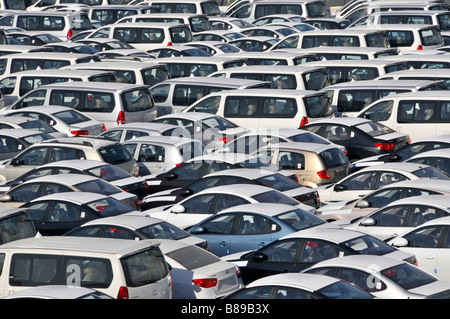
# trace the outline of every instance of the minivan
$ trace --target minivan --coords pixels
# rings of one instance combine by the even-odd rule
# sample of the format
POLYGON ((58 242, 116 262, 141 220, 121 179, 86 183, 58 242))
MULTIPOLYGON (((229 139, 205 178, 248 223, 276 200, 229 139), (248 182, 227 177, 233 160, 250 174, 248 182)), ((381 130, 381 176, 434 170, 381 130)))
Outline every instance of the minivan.
POLYGON ((140 23, 130 23, 126 24, 122 23, 106 25, 97 29, 86 37, 86 39, 93 38, 113 38, 127 43, 139 50, 145 51, 154 48, 162 46, 169 46, 175 43, 178 44, 192 41, 192 33, 189 27, 183 24, 173 23, 154 22, 152 23, 142 22, 140 23))
POLYGON ((163 63, 149 62, 124 61, 118 60, 116 61, 103 61, 94 63, 74 64, 63 67, 63 69, 82 70, 92 70, 113 72, 117 78, 117 82, 123 83, 144 85, 148 85, 150 86, 168 79, 170 78, 167 68, 163 63))
POLYGON ((273 46, 269 51, 290 48, 300 48, 305 49, 323 46, 331 46, 364 47, 378 47, 387 48, 390 46, 388 36, 381 30, 356 30, 350 29, 315 30, 314 32, 306 32, 297 34, 293 34, 286 37, 273 46))
POLYGON ((88 16, 91 20, 95 20, 99 21, 105 25, 114 23, 123 18, 127 16, 141 14, 147 14, 160 13, 159 9, 151 6, 137 5, 125 5, 108 5, 94 6, 90 6, 88 10, 88 16))
POLYGON ((74 64, 100 61, 100 58, 94 55, 75 53, 59 53, 53 52, 49 54, 45 52, 30 52, 26 53, 10 54, 0 57, 0 75, 4 76, 15 72, 40 69, 55 69, 74 64))
POLYGON ((385 32, 388 38, 390 47, 394 47, 403 52, 413 50, 425 50, 436 49, 445 45, 438 26, 434 25, 410 24, 382 24, 380 25, 375 25, 355 27, 351 28, 351 30, 377 30, 385 32))
POLYGON ((374 80, 368 80, 364 81, 357 81, 341 83, 329 86, 322 91, 333 92, 332 106, 336 115, 349 116, 355 116, 368 105, 381 98, 401 93, 434 90, 441 90, 443 85, 443 81, 411 80, 388 80, 384 81, 374 80))
POLYGON ((271 88, 270 83, 265 81, 241 79, 229 79, 205 77, 197 77, 195 81, 188 77, 180 77, 182 78, 171 79, 158 83, 150 88, 151 94, 157 107, 157 115, 161 116, 165 114, 181 112, 185 108, 191 105, 204 96, 214 92, 225 90, 242 89, 257 88, 264 89, 271 88))
MULTIPOLYGON (((369 60, 381 57, 394 55, 398 55, 398 50, 395 48, 367 47, 355 47, 333 46, 326 46, 324 47, 316 47, 304 49, 290 48, 286 48, 265 52, 264 53, 298 52, 300 55, 302 52, 310 54, 314 54, 316 61, 325 60, 369 60)), ((311 61, 306 61, 303 63, 309 62, 313 62, 311 61)))
POLYGON ((269 89, 265 90, 257 89, 247 89, 245 90, 230 90, 212 93, 183 110, 182 112, 203 112, 215 114, 223 117, 239 126, 251 129, 276 128, 298 128, 317 119, 324 117, 333 117, 334 113, 331 104, 331 96, 324 92, 320 92, 308 90, 289 90, 269 89))
POLYGON ((392 72, 383 76, 378 77, 377 80, 431 80, 431 81, 435 80, 439 80, 443 81, 443 90, 450 90, 450 74, 448 70, 444 69, 436 69, 430 68, 428 69, 417 69, 392 72))
POLYGON ((9 26, 18 27, 27 31, 42 31, 53 35, 64 41, 80 32, 92 29, 92 24, 87 14, 76 12, 28 12, 25 11, 21 12, 13 12, 0 18, 0 26, 9 26))
POLYGON ((151 5, 159 8, 162 13, 187 13, 204 14, 208 16, 217 16, 220 14, 220 10, 217 1, 211 0, 146 0, 139 3, 139 5, 151 5))
POLYGON ((103 122, 106 129, 130 122, 135 122, 150 121, 156 118, 156 108, 150 93, 148 86, 122 83, 94 82, 73 82, 69 83, 57 83, 46 85, 30 91, 13 104, 4 109, 18 109, 30 106, 51 105, 60 105, 73 108, 85 114, 93 119, 103 122))
POLYGON ((35 70, 16 72, 5 77, 0 78, 0 89, 3 94, 6 106, 15 102, 19 97, 40 86, 58 82, 80 81, 97 82, 118 82, 113 72, 108 71, 80 70, 47 69, 43 70, 35 70))
POLYGON ((245 66, 218 71, 209 76, 212 77, 250 79, 263 81, 267 81, 271 83, 272 88, 276 89, 291 90, 319 90, 329 85, 326 68, 317 65, 313 66, 308 66, 309 63, 296 66, 274 65, 270 65, 262 67, 258 65, 249 66, 245 66))
POLYGON ((437 135, 450 134, 450 98, 447 91, 421 91, 417 92, 403 93, 383 98, 374 102, 361 111, 357 116, 381 123, 395 130, 409 135, 412 141, 422 138, 437 135))
POLYGON ((0 298, 28 287, 44 285, 61 285, 90 287, 117 299, 172 299, 171 277, 168 265, 159 247, 159 242, 155 240, 122 240, 103 238, 60 236, 47 236, 39 238, 27 238, 1 245, 0 254, 2 262, 0 276, 0 298))
POLYGON ((211 30, 211 26, 207 16, 203 14, 181 13, 152 13, 148 14, 138 14, 124 17, 117 21, 117 23, 134 22, 153 22, 176 23, 185 24, 189 26, 192 33, 211 30))

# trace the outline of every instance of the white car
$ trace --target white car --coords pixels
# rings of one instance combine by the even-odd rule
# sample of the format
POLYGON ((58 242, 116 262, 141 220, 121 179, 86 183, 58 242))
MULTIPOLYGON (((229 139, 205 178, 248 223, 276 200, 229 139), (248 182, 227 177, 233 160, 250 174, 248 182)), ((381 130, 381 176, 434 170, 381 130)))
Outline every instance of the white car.
POLYGON ((282 203, 302 209, 311 213, 315 213, 315 208, 300 203, 291 197, 281 192, 269 187, 257 185, 250 186, 246 184, 234 184, 209 188, 191 196, 175 205, 167 205, 143 211, 152 217, 161 219, 173 224, 180 228, 185 229, 198 223, 204 219, 224 209, 239 205, 253 203, 282 203))
POLYGON ((359 217, 355 219, 349 219, 331 223, 334 225, 339 225, 339 227, 360 231, 385 241, 389 240, 410 230, 421 225, 425 222, 450 215, 450 195, 424 195, 422 196, 415 196, 401 199, 393 202, 383 207, 378 209, 364 217, 359 217))
POLYGON ((446 174, 450 176, 450 151, 447 149, 440 149, 438 150, 434 150, 421 153, 414 156, 407 160, 408 163, 415 163, 429 165, 435 167, 446 174))
POLYGON ((112 297, 94 289, 79 286, 59 285, 46 285, 44 286, 40 286, 28 288, 15 292, 6 296, 1 299, 113 299, 112 297))
POLYGON ((322 186, 317 189, 319 193, 321 200, 328 203, 337 202, 347 200, 357 199, 368 194, 373 191, 387 185, 401 181, 408 180, 414 180, 423 178, 446 179, 450 179, 436 169, 427 165, 412 163, 384 163, 384 164, 368 167, 353 173, 337 183, 330 185, 322 186))
POLYGON ((402 251, 413 253, 416 255, 419 267, 429 272, 434 274, 439 278, 443 280, 450 281, 450 273, 448 265, 448 262, 450 258, 448 247, 450 247, 450 237, 448 233, 450 226, 450 217, 443 217, 425 223, 388 241, 389 244, 402 251))
POLYGON ((203 249, 196 246, 178 241, 160 239, 161 245, 159 246, 167 262, 171 268, 173 299, 213 299, 221 297, 236 291, 244 286, 241 277, 239 268, 235 264, 224 261, 213 254, 203 249))
POLYGON ((382 256, 370 255, 355 255, 335 258, 323 261, 314 265, 304 272, 308 273, 319 274, 340 278, 347 281, 369 292, 378 298, 387 299, 448 299, 450 292, 450 283, 439 279, 418 267, 406 262, 391 258, 382 256))

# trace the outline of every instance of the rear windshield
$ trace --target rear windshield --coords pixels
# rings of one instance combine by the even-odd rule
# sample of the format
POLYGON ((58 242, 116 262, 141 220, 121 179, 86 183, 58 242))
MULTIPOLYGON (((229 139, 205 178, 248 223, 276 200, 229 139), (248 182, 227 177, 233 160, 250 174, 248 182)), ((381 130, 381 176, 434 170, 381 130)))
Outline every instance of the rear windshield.
POLYGON ((28 129, 40 131, 47 133, 51 133, 56 132, 58 131, 56 130, 45 122, 41 120, 30 120, 19 125, 23 128, 26 129, 28 129))
POLYGON ((333 115, 333 109, 331 104, 331 100, 328 94, 319 94, 312 96, 303 98, 303 99, 308 117, 312 118, 327 117, 333 115))
POLYGON ((90 192, 102 194, 107 195, 117 194, 117 193, 121 192, 121 190, 105 181, 99 179, 97 180, 93 180, 86 182, 81 183, 76 185, 80 189, 85 192, 90 192))
POLYGON ((154 107, 153 99, 152 98, 150 92, 147 88, 139 88, 139 89, 126 92, 122 93, 121 96, 122 102, 124 106, 124 110, 127 112, 139 112, 143 111, 148 110, 154 107))
POLYGON ((209 2, 201 3, 202 13, 209 16, 216 16, 220 14, 220 10, 218 5, 215 1, 211 1, 209 2))
POLYGON ((202 267, 215 263, 219 262, 221 260, 214 255, 199 247, 195 246, 187 246, 165 254, 179 263, 188 270, 196 269, 202 267))
POLYGON ((142 228, 138 229, 138 231, 144 233, 150 238, 160 238, 178 240, 191 236, 189 234, 169 223, 163 222, 146 226, 142 228))
POLYGON ((358 129, 364 132, 373 137, 387 134, 391 133, 394 133, 395 131, 388 127, 382 124, 375 122, 367 122, 354 126, 358 129))
POLYGON ((170 32, 173 44, 174 43, 179 43, 188 42, 192 41, 192 34, 188 27, 173 27, 175 28, 170 28, 170 32))
POLYGON ((407 263, 399 265, 382 270, 381 274, 393 281, 402 287, 403 289, 408 290, 413 289, 417 287, 422 287, 438 280, 436 278, 415 266, 407 263))
POLYGON ((127 286, 132 287, 137 287, 147 285, 159 281, 164 278, 169 274, 169 270, 163 254, 159 247, 151 247, 147 250, 120 259, 124 270, 127 286))
POLYGON ((395 249, 384 242, 373 237, 367 235, 363 235, 363 236, 352 239, 343 243, 343 245, 348 247, 354 251, 358 254, 370 255, 374 255, 381 256, 393 252, 395 249))
POLYGON ((253 196, 252 197, 252 198, 261 203, 280 203, 289 205, 294 206, 299 204, 299 202, 293 199, 293 198, 278 191, 269 191, 253 196))
POLYGON ((345 155, 340 149, 336 148, 331 148, 329 149, 324 151, 319 154, 320 157, 326 169, 328 169, 341 166, 348 165, 349 162, 347 157, 345 155))
POLYGON ((104 164, 106 165, 104 165, 92 168, 88 170, 89 173, 95 176, 103 179, 109 182, 130 177, 130 174, 119 168, 117 166, 104 164))
POLYGON ((443 43, 443 39, 441 34, 439 30, 435 28, 431 28, 431 29, 422 30, 420 31, 420 35, 422 42, 423 45, 426 46, 439 45, 443 43))
POLYGON ((308 12, 307 13, 308 17, 312 18, 319 17, 323 17, 327 15, 327 10, 325 4, 321 2, 314 2, 312 3, 307 3, 306 6, 308 12))
POLYGON ((72 18, 72 24, 71 28, 72 30, 81 31, 93 29, 91 22, 91 21, 87 15, 82 14, 80 15, 78 14, 72 18))
POLYGON ((36 235, 36 231, 33 222, 27 212, 19 212, 21 213, 14 214, 0 220, 0 243, 3 244, 12 241, 25 238, 33 237, 36 235))
POLYGON ((327 72, 324 70, 319 70, 321 71, 316 71, 307 73, 303 75, 302 74, 306 90, 319 90, 329 85, 329 82, 327 72))
POLYGON ((112 198, 106 198, 94 201, 86 204, 86 205, 103 217, 114 216, 121 214, 126 213, 133 211, 133 210, 130 206, 126 205, 119 201, 112 198))
POLYGON ((100 149, 100 154, 105 162, 114 165, 125 163, 130 161, 133 159, 132 155, 128 152, 124 146, 120 144, 115 144, 117 145, 107 146, 100 149))
POLYGON ((78 112, 70 110, 65 111, 59 112, 54 114, 54 116, 61 120, 65 123, 69 125, 85 122, 87 122, 91 120, 90 118, 78 112))
POLYGON ((265 186, 273 188, 279 191, 284 191, 292 189, 298 188, 299 184, 292 179, 291 179, 280 174, 273 174, 265 176, 256 179, 256 181, 264 185, 265 186))

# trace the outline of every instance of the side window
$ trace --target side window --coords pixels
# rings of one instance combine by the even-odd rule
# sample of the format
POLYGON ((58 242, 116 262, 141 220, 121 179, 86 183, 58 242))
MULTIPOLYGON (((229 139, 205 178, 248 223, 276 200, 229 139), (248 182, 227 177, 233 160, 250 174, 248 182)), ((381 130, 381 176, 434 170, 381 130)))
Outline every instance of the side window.
POLYGON ((351 283, 364 290, 370 292, 377 292, 381 290, 385 290, 387 288, 386 284, 378 279, 373 277, 373 275, 359 270, 354 269, 342 268, 338 273, 337 277, 351 283))
POLYGON ((217 205, 215 210, 212 211, 214 212, 218 212, 224 210, 224 209, 236 206, 249 203, 248 201, 240 197, 232 195, 225 194, 221 194, 219 195, 218 196, 217 205))
POLYGON ((235 224, 238 214, 220 214, 220 215, 216 217, 211 219, 201 225, 206 229, 206 234, 213 234, 230 235, 234 224, 235 224))
POLYGON ((128 152, 134 157, 135 151, 136 153, 137 144, 133 143, 128 143, 130 144, 124 144, 125 150, 126 148, 128 152))
POLYGON ((363 113, 362 112, 361 117, 375 121, 373 122, 385 121, 389 120, 391 116, 394 103, 393 99, 392 100, 384 101, 375 104, 363 113))
POLYGON ((390 189, 378 191, 364 198, 369 204, 369 207, 375 208, 379 208, 383 207, 392 202, 401 198, 402 198, 402 191, 404 190, 397 188, 393 188, 395 189, 390 189))
POLYGON ((195 104, 195 106, 189 111, 199 112, 203 112, 207 113, 216 114, 218 110, 220 103, 221 97, 219 96, 212 96, 214 97, 209 97, 202 100, 195 104))
POLYGON ((50 183, 46 183, 43 187, 41 192, 41 196, 64 192, 72 192, 72 189, 63 185, 56 184, 50 183))
POLYGON ((93 38, 108 38, 110 34, 111 30, 110 26, 105 28, 103 28, 93 33, 90 37, 93 38))
POLYGON ((90 92, 85 95, 82 107, 78 107, 76 108, 82 111, 97 112, 108 113, 114 110, 115 103, 115 99, 113 94, 98 92, 90 92))
POLYGON ((376 188, 380 188, 384 186, 390 185, 390 184, 406 180, 407 178, 403 175, 398 173, 390 172, 382 172, 379 176, 378 184, 376 188))
MULTIPOLYGON (((150 91, 153 98, 155 102, 165 102, 167 99, 170 89, 170 84, 162 84, 152 88, 150 91)), ((175 96, 174 94, 174 98, 175 100, 175 96)))
POLYGON ((176 174, 178 180, 195 180, 199 179, 202 175, 202 168, 205 164, 201 162, 197 163, 190 163, 182 165, 172 170, 172 172, 176 174))
POLYGON ((319 240, 306 240, 300 259, 301 262, 310 263, 316 263, 328 259, 333 258, 338 256, 338 251, 335 246, 334 246, 329 243, 319 240))
POLYGON ((261 234, 268 234, 272 232, 272 230, 277 228, 276 225, 272 225, 272 222, 268 219, 264 217, 259 215, 247 214, 242 214, 240 217, 238 226, 236 230, 236 234, 240 235, 261 234))
POLYGON ((135 138, 136 138, 144 136, 148 136, 151 135, 147 132, 140 131, 134 130, 128 130, 126 133, 125 137, 125 141, 135 138))
POLYGON ((2 79, 0 82, 0 89, 2 94, 4 95, 8 95, 13 93, 15 88, 17 78, 16 76, 13 76, 2 79))
POLYGON ((49 148, 47 147, 34 147, 32 148, 27 150, 18 157, 19 160, 21 165, 43 165, 45 162, 46 156, 49 148))
POLYGON ((81 219, 81 215, 78 206, 71 203, 61 202, 57 202, 52 205, 52 207, 49 212, 48 221, 55 222, 66 222, 77 221, 81 219))
POLYGON ((207 194, 203 195, 197 196, 196 197, 189 200, 183 203, 183 205, 185 209, 185 213, 202 214, 210 214, 215 211, 214 210, 214 203, 216 198, 216 194, 207 194))
POLYGON ((257 97, 227 97, 225 101, 224 109, 224 113, 225 117, 231 117, 229 118, 238 117, 258 117, 259 115, 258 106, 259 102, 257 97))
POLYGON ((386 227, 399 227, 403 226, 408 214, 409 210, 409 206, 399 206, 397 207, 393 207, 384 209, 376 214, 372 216, 376 221, 375 226, 386 227))
POLYGON ((21 144, 14 138, 7 136, 0 136, 0 153, 8 153, 17 152, 23 149, 25 147, 21 144))
POLYGON ((263 108, 262 112, 261 117, 280 118, 290 118, 294 117, 297 109, 297 104, 295 99, 277 98, 263 98, 262 101, 263 108))
POLYGON ((39 106, 44 104, 45 102, 46 95, 47 91, 45 90, 36 90, 38 91, 31 92, 27 95, 18 103, 13 107, 16 109, 32 106, 39 106))
POLYGON ((437 248, 438 243, 445 228, 445 226, 430 226, 418 229, 404 236, 404 238, 408 240, 408 247, 416 247, 437 248))
POLYGON ((141 147, 139 154, 139 161, 144 162, 164 162, 165 160, 165 148, 160 146, 147 144, 142 144, 141 147))
POLYGON ((275 262, 293 263, 296 259, 301 242, 301 240, 282 240, 284 241, 277 242, 273 244, 270 244, 261 250, 264 254, 268 256, 267 262, 275 262))
POLYGON ((9 194, 12 198, 12 201, 17 202, 28 202, 36 198, 38 195, 40 184, 32 183, 20 186, 9 192, 9 194))
POLYGON ((439 113, 438 122, 443 123, 450 123, 450 101, 441 101, 439 105, 439 113))
POLYGON ((46 213, 50 204, 48 203, 50 202, 38 202, 40 203, 29 204, 24 207, 28 207, 28 212, 30 216, 33 221, 43 221, 46 216, 46 213))
POLYGON ((373 188, 374 180, 377 174, 376 172, 367 172, 369 173, 364 173, 356 174, 353 176, 338 184, 345 188, 345 190, 369 190, 373 188))
POLYGON ((58 275, 61 271, 61 265, 62 257, 55 255, 24 254, 13 254, 11 261, 11 270, 9 282, 10 286, 33 286, 55 284, 61 284, 59 281, 60 276, 58 275))
POLYGON ((54 105, 58 105, 65 106, 80 110, 82 109, 82 103, 79 102, 82 101, 82 92, 80 92, 69 90, 52 90, 50 96, 50 104, 54 105))
POLYGON ((64 283, 73 281, 74 269, 79 269, 81 284, 83 286, 94 288, 102 288, 107 287, 110 285, 113 276, 111 263, 109 259, 105 259, 89 257, 65 256, 64 259, 64 275, 63 277, 64 283))
POLYGON ((229 169, 231 168, 231 165, 227 163, 219 162, 213 162, 205 164, 206 166, 204 170, 204 175, 205 175, 218 171, 229 169))
POLYGON ((280 169, 293 170, 304 170, 305 168, 305 157, 303 154, 294 152, 284 151, 280 151, 278 155, 278 165, 280 169))
POLYGON ((53 147, 51 153, 49 162, 54 162, 63 160, 82 159, 86 159, 86 156, 82 150, 75 149, 71 148, 61 147, 53 147))
POLYGON ((398 123, 425 123, 436 122, 436 107, 437 102, 433 101, 400 101, 398 108, 398 123))
POLYGON ((410 226, 415 227, 420 225, 428 221, 438 218, 446 216, 448 216, 448 213, 440 209, 432 207, 419 205, 415 205, 417 206, 412 207, 410 226))
POLYGON ((109 140, 117 141, 119 142, 123 133, 123 131, 121 130, 112 130, 107 132, 106 132, 103 134, 102 135, 103 137, 109 140))

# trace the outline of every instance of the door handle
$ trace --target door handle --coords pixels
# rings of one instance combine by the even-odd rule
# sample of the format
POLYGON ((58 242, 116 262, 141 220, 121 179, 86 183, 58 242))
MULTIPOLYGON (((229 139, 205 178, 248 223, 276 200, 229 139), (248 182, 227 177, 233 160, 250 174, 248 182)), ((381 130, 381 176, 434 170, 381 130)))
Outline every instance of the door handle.
POLYGON ((262 247, 266 245, 265 242, 261 242, 260 241, 259 246, 262 247))
POLYGON ((223 247, 228 245, 228 243, 224 241, 220 242, 219 245, 223 247))
POLYGON ((434 257, 429 255, 430 256, 426 256, 425 259, 430 260, 434 260, 435 258, 434 257))

